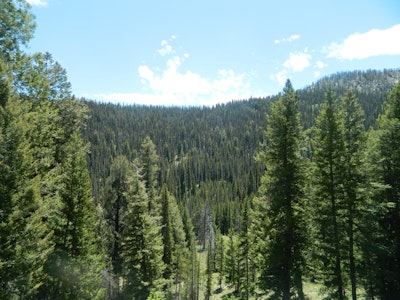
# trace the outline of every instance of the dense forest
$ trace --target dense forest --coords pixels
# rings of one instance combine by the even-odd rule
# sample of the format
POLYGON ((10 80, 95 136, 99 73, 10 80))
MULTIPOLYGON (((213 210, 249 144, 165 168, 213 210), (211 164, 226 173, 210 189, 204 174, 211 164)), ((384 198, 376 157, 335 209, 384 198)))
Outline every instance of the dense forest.
POLYGON ((113 105, 74 97, 65 70, 47 53, 28 54, 25 50, 34 32, 35 24, 29 5, 23 0, 1 0, 0 8, 0 299, 358 299, 400 299, 400 73, 399 69, 358 71, 334 74, 297 91, 288 79, 280 94, 260 99, 246 99, 212 107, 163 107, 113 105))

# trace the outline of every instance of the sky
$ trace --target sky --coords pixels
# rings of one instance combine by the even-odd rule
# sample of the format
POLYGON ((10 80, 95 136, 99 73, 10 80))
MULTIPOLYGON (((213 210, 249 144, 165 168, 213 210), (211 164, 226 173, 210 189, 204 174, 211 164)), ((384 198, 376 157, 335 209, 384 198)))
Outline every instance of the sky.
POLYGON ((38 25, 27 52, 50 52, 66 71, 75 96, 106 102, 129 104, 192 106, 208 106, 238 100, 275 95, 282 91, 285 80, 290 79, 294 88, 299 89, 307 86, 325 76, 342 71, 396 69, 400 68, 400 1, 396 0, 285 0, 205 0, 199 1, 157 0, 27 0, 31 5, 38 25))

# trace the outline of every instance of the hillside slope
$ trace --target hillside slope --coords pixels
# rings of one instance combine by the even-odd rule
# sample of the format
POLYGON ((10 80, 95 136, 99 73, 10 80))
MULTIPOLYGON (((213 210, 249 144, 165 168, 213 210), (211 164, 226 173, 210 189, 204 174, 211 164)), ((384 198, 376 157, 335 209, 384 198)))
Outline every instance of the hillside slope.
MULTIPOLYGON (((264 168, 255 162, 254 157, 264 139, 264 131, 266 126, 265 115, 268 111, 269 103, 277 99, 279 95, 266 98, 234 102, 213 107, 193 107, 189 108, 173 107, 124 106, 109 104, 103 104, 87 101, 91 115, 84 133, 86 140, 91 146, 91 152, 88 158, 95 196, 100 197, 102 184, 107 176, 112 158, 123 153, 130 159, 134 159, 143 140, 148 135, 157 147, 160 169, 159 178, 160 184, 165 182, 181 204, 187 207, 195 221, 205 202, 210 204, 217 224, 224 234, 234 221, 242 200, 257 191, 264 168)), ((334 74, 298 91, 303 126, 307 128, 311 126, 324 100, 324 94, 329 84, 340 98, 347 89, 352 89, 356 94, 365 112, 367 128, 374 125, 376 119, 382 110, 382 105, 391 89, 400 78, 400 71, 396 70, 372 71, 363 72, 357 71, 334 74)))

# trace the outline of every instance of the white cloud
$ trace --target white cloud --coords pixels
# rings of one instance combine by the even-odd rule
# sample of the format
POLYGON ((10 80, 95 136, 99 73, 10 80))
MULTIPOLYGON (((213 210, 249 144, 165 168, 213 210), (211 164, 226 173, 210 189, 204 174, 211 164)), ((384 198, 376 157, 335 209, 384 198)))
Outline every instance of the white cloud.
POLYGON ((26 0, 30 5, 35 6, 47 6, 47 1, 45 0, 26 0))
POLYGON ((139 66, 138 70, 139 74, 140 77, 145 80, 152 80, 153 78, 153 73, 151 69, 148 66, 144 65, 143 66, 139 66))
POLYGON ((246 79, 245 74, 237 74, 232 70, 219 70, 216 79, 212 80, 203 77, 199 74, 188 70, 182 73, 179 69, 183 61, 179 56, 175 56, 167 61, 165 70, 156 75, 148 66, 144 65, 138 68, 139 75, 142 83, 158 96, 150 99, 156 100, 165 104, 187 105, 188 103, 206 105, 213 105, 217 103, 222 103, 237 99, 242 99, 250 97, 250 84, 246 79))
MULTIPOLYGON (((312 56, 308 52, 307 47, 304 52, 296 53, 290 53, 288 58, 283 64, 283 68, 276 73, 270 76, 271 80, 277 81, 279 85, 283 86, 288 78, 291 72, 300 72, 309 67, 312 56)), ((322 62, 319 62, 316 64, 321 66, 322 62)))
POLYGON ((171 45, 168 44, 168 41, 164 40, 161 43, 162 48, 156 51, 162 56, 165 56, 169 54, 174 53, 174 50, 173 50, 171 45))
MULTIPOLYGON (((251 97, 250 84, 245 74, 237 74, 232 70, 219 70, 216 79, 210 80, 200 76, 199 74, 189 71, 182 73, 177 72, 166 75, 165 70, 161 76, 155 76, 149 80, 143 79, 146 86, 150 88, 150 91, 145 93, 119 93, 99 94, 92 96, 96 99, 106 102, 131 104, 154 105, 181 106, 212 106, 219 103, 226 103, 235 100, 247 99, 251 97)), ((142 74, 150 78, 147 65, 146 67, 141 68, 142 74)))
POLYGON ((390 28, 383 30, 373 29, 364 33, 355 33, 346 38, 341 44, 333 43, 327 48, 329 52, 327 56, 329 58, 336 58, 345 60, 362 59, 375 56, 386 55, 400 55, 400 44, 399 40, 400 34, 400 23, 390 28))
POLYGON ((233 100, 244 99, 248 99, 251 95, 249 78, 245 73, 237 74, 232 70, 220 69, 213 79, 206 78, 197 73, 190 70, 181 71, 182 65, 189 57, 189 53, 185 53, 181 56, 177 55, 173 48, 167 49, 169 44, 166 40, 162 40, 161 45, 165 51, 158 51, 162 57, 169 55, 164 69, 152 68, 147 65, 140 65, 137 70, 140 80, 145 92, 143 93, 119 93, 99 94, 94 96, 101 101, 123 103, 153 105, 175 105, 179 106, 196 105, 203 105, 210 106, 220 103, 225 103, 233 100))
POLYGON ((284 42, 291 42, 300 38, 300 35, 296 34, 294 35, 289 36, 291 37, 280 39, 279 41, 278 39, 273 42, 276 44, 278 44, 284 42))
POLYGON ((314 68, 319 69, 319 70, 318 70, 314 72, 314 77, 317 78, 321 76, 321 71, 318 71, 324 68, 327 66, 325 63, 320 60, 318 61, 317 61, 314 67, 314 68))
POLYGON ((326 64, 321 61, 317 61, 316 66, 318 69, 322 69, 322 68, 326 67, 326 64))
POLYGON ((273 74, 270 78, 273 80, 277 81, 279 85, 283 86, 288 78, 288 75, 286 70, 282 70, 280 71, 274 75, 273 74))
POLYGON ((305 52, 301 53, 290 53, 289 57, 284 63, 284 67, 295 72, 300 72, 304 70, 306 68, 310 66, 311 55, 307 53, 306 49, 305 52))

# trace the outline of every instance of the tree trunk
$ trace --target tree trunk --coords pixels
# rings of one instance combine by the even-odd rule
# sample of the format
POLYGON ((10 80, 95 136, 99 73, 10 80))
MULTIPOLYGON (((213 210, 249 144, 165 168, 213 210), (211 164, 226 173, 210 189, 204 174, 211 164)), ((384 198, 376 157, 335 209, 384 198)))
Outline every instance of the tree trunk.
MULTIPOLYGON (((289 225, 287 229, 285 241, 286 245, 284 249, 284 263, 283 261, 284 267, 283 271, 282 294, 282 299, 285 300, 290 300, 290 295, 291 295, 290 291, 291 283, 292 261, 293 236, 293 230, 291 225, 289 225)), ((287 213, 290 214, 292 213, 287 213)))
POLYGON ((339 242, 340 238, 339 237, 339 233, 337 221, 337 215, 336 200, 334 186, 334 182, 333 161, 331 157, 330 162, 330 181, 331 187, 330 185, 331 207, 331 213, 333 226, 333 230, 335 249, 335 272, 337 288, 337 298, 340 300, 344 300, 343 287, 343 283, 341 267, 341 259, 339 242))
POLYGON ((343 300, 344 299, 343 288, 343 283, 341 267, 341 259, 339 242, 338 223, 337 225, 336 206, 335 199, 334 195, 331 196, 332 212, 332 217, 334 233, 335 251, 335 274, 337 282, 337 291, 338 295, 337 296, 339 300, 343 300))
POLYGON ((356 275, 355 265, 354 250, 354 234, 353 229, 354 225, 353 218, 353 213, 354 215, 353 209, 350 209, 349 216, 349 252, 350 276, 351 284, 352 296, 352 300, 356 300, 357 298, 356 275))

